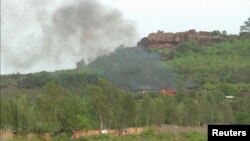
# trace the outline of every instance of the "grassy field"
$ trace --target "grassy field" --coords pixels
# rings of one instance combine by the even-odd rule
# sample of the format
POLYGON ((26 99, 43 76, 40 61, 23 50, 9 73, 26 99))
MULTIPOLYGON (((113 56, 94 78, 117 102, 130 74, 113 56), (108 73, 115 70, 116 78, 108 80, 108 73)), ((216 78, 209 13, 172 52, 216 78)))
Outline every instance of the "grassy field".
POLYGON ((207 135, 203 133, 194 132, 184 133, 177 133, 179 134, 171 133, 158 133, 150 131, 146 131, 142 133, 137 135, 121 136, 116 136, 102 135, 94 136, 82 137, 77 139, 73 139, 64 135, 57 136, 52 138, 48 140, 42 138, 38 138, 28 139, 25 137, 17 137, 14 139, 9 141, 28 141, 26 140, 33 141, 203 141, 207 140, 207 135))

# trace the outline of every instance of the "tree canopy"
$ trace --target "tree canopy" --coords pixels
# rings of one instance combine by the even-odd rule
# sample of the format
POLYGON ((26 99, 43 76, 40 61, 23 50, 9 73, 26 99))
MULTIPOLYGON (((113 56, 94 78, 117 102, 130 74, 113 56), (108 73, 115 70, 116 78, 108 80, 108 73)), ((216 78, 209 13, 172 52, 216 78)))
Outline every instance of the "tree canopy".
POLYGON ((240 29, 241 32, 250 32, 250 17, 246 20, 248 21, 244 21, 244 25, 241 26, 240 29))

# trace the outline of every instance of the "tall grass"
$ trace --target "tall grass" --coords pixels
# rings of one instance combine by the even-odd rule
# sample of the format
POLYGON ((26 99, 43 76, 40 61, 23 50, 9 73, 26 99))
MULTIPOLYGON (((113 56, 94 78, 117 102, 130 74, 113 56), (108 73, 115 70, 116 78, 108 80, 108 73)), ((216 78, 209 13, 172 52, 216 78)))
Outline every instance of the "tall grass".
POLYGON ((9 141, 205 141, 207 138, 206 134, 202 133, 195 132, 183 133, 169 133, 171 132, 163 133, 159 133, 154 130, 152 130, 154 129, 150 127, 144 131, 140 134, 136 135, 118 136, 103 135, 93 136, 87 136, 76 139, 73 139, 69 137, 65 136, 62 135, 53 137, 49 140, 45 140, 44 138, 40 138, 28 139, 24 137, 18 137, 9 141))

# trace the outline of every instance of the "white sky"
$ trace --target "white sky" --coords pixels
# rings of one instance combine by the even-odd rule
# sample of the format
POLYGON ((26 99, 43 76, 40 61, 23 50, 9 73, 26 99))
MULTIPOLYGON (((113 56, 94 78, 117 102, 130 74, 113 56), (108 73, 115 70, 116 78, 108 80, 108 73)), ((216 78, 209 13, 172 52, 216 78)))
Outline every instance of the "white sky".
MULTIPOLYGON (((135 25, 139 35, 138 40, 143 37, 148 35, 151 32, 155 32, 158 30, 163 30, 167 32, 176 32, 185 31, 189 29, 195 29, 198 31, 226 30, 230 34, 238 34, 240 27, 247 18, 250 17, 250 0, 130 0, 132 1, 124 0, 100 0, 100 2, 109 7, 119 10, 125 18, 135 25)), ((29 51, 29 47, 25 47, 27 44, 23 45, 18 42, 24 38, 29 38, 31 44, 36 44, 40 42, 36 36, 39 36, 39 24, 36 23, 36 19, 28 19, 33 16, 39 14, 41 19, 47 16, 42 13, 33 13, 31 12, 38 10, 34 8, 39 8, 39 4, 44 4, 44 2, 40 2, 40 0, 25 0, 25 2, 30 2, 31 4, 26 4, 21 0, 2 0, 1 3, 2 28, 1 32, 2 36, 1 37, 1 74, 21 72, 23 73, 46 70, 47 71, 53 71, 57 69, 61 69, 74 68, 76 62, 65 62, 65 64, 56 65, 49 62, 36 65, 32 68, 19 70, 13 66, 8 65, 8 59, 6 59, 4 53, 9 54, 13 49, 15 51, 10 59, 15 60, 17 55, 29 51), (29 16, 24 17, 15 10, 15 6, 19 8, 19 10, 26 11, 30 11, 29 16), (24 46, 21 48, 15 48, 15 46, 24 46), (19 31, 14 33, 13 30, 19 31), (33 4, 34 7, 29 6, 33 4)), ((47 8, 51 11, 63 2, 70 2, 66 0, 45 0, 49 7, 47 8)))
POLYGON ((211 31, 214 30, 225 30, 229 33, 238 34, 239 32, 239 28, 248 17, 250 17, 250 0, 133 0, 131 3, 126 0, 101 0, 105 3, 111 6, 120 10, 126 18, 131 19, 135 22, 140 36, 146 36, 148 33, 156 31, 159 29, 161 30, 173 32, 185 31, 193 28, 199 30, 211 31))

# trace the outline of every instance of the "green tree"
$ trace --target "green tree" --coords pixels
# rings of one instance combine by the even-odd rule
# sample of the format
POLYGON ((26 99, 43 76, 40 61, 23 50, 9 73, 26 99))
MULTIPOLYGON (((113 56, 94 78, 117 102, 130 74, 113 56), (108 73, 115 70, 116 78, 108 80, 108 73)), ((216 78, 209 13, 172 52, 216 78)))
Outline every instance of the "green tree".
POLYGON ((12 126, 11 121, 12 123, 11 119, 13 118, 13 115, 11 113, 11 107, 10 102, 6 100, 0 99, 0 119, 1 123, 0 124, 0 128, 11 128, 12 126))
POLYGON ((165 115, 166 107, 165 102, 163 98, 161 97, 157 97, 153 99, 152 104, 152 109, 153 107, 152 111, 153 119, 152 117, 153 122, 156 126, 160 126, 163 122, 164 123, 165 118, 166 114, 165 115))
POLYGON ((178 104, 176 100, 176 97, 166 97, 165 100, 165 123, 168 124, 177 124, 179 121, 181 117, 180 117, 178 112, 179 112, 177 108, 177 104, 178 104))
POLYGON ((244 21, 244 25, 241 26, 240 29, 241 32, 250 32, 250 16, 247 21, 244 21))
POLYGON ((149 95, 145 95, 142 100, 141 106, 142 104, 142 110, 141 108, 142 112, 143 118, 146 123, 146 124, 148 127, 152 119, 153 105, 152 99, 149 95))
POLYGON ((30 113, 27 113, 28 111, 27 112, 28 108, 28 104, 26 95, 20 95, 17 100, 16 103, 18 115, 17 117, 18 119, 18 126, 17 131, 23 132, 21 131, 27 131, 29 125, 28 124, 28 114, 30 113))
POLYGON ((141 126, 143 125, 142 118, 142 114, 143 116, 142 112, 141 99, 140 101, 136 101, 135 104, 135 125, 136 127, 141 126))
POLYGON ((220 36, 221 34, 221 32, 217 30, 213 31, 211 33, 212 36, 220 36))
POLYGON ((106 95, 104 94, 103 93, 101 88, 97 86, 88 86, 87 91, 90 98, 89 105, 92 106, 93 111, 96 119, 98 119, 99 123, 99 127, 101 130, 105 128, 106 128, 106 126, 109 116, 110 113, 109 112, 108 99, 106 95))
POLYGON ((235 101, 233 109, 235 113, 235 117, 236 123, 245 124, 250 124, 250 98, 237 98, 239 99, 235 99, 235 101))
POLYGON ((127 127, 128 125, 132 123, 135 117, 135 102, 131 94, 127 93, 125 93, 124 96, 123 100, 122 98, 123 108, 125 113, 123 117, 121 117, 123 120, 123 127, 127 127))
POLYGON ((64 121, 64 126, 65 130, 66 128, 73 129, 71 128, 89 129, 94 128, 92 123, 91 118, 88 112, 89 108, 88 106, 87 108, 87 104, 85 100, 86 99, 80 98, 82 97, 70 95, 65 101, 64 105, 61 105, 61 106, 64 110, 64 115, 61 115, 65 118, 61 121, 64 121))
POLYGON ((64 109, 63 104, 64 106, 68 97, 67 94, 61 85, 58 84, 53 81, 51 81, 46 84, 42 90, 41 94, 38 97, 36 101, 36 105, 39 112, 37 116, 38 118, 38 125, 41 130, 54 131, 58 130, 58 129, 66 127, 65 126, 65 119, 66 121, 65 112, 65 107, 64 109))
POLYGON ((187 126, 188 125, 192 125, 192 126, 196 125, 196 126, 200 124, 200 119, 198 115, 201 113, 200 106, 197 100, 192 98, 186 98, 188 99, 184 99, 184 101, 180 102, 179 105, 181 109, 180 108, 181 112, 181 116, 182 120, 181 121, 181 125, 187 126))
POLYGON ((234 114, 232 109, 229 103, 225 101, 221 101, 218 105, 218 109, 219 109, 221 114, 222 114, 223 119, 222 119, 223 121, 221 122, 226 123, 233 123, 234 119, 234 115, 232 114, 234 114))
POLYGON ((107 80, 103 79, 99 79, 96 85, 89 85, 86 90, 87 96, 89 100, 88 104, 91 109, 91 113, 92 117, 98 121, 100 129, 111 128, 116 128, 120 129, 132 124, 133 121, 135 116, 135 103, 133 98, 132 95, 111 85, 107 80))

